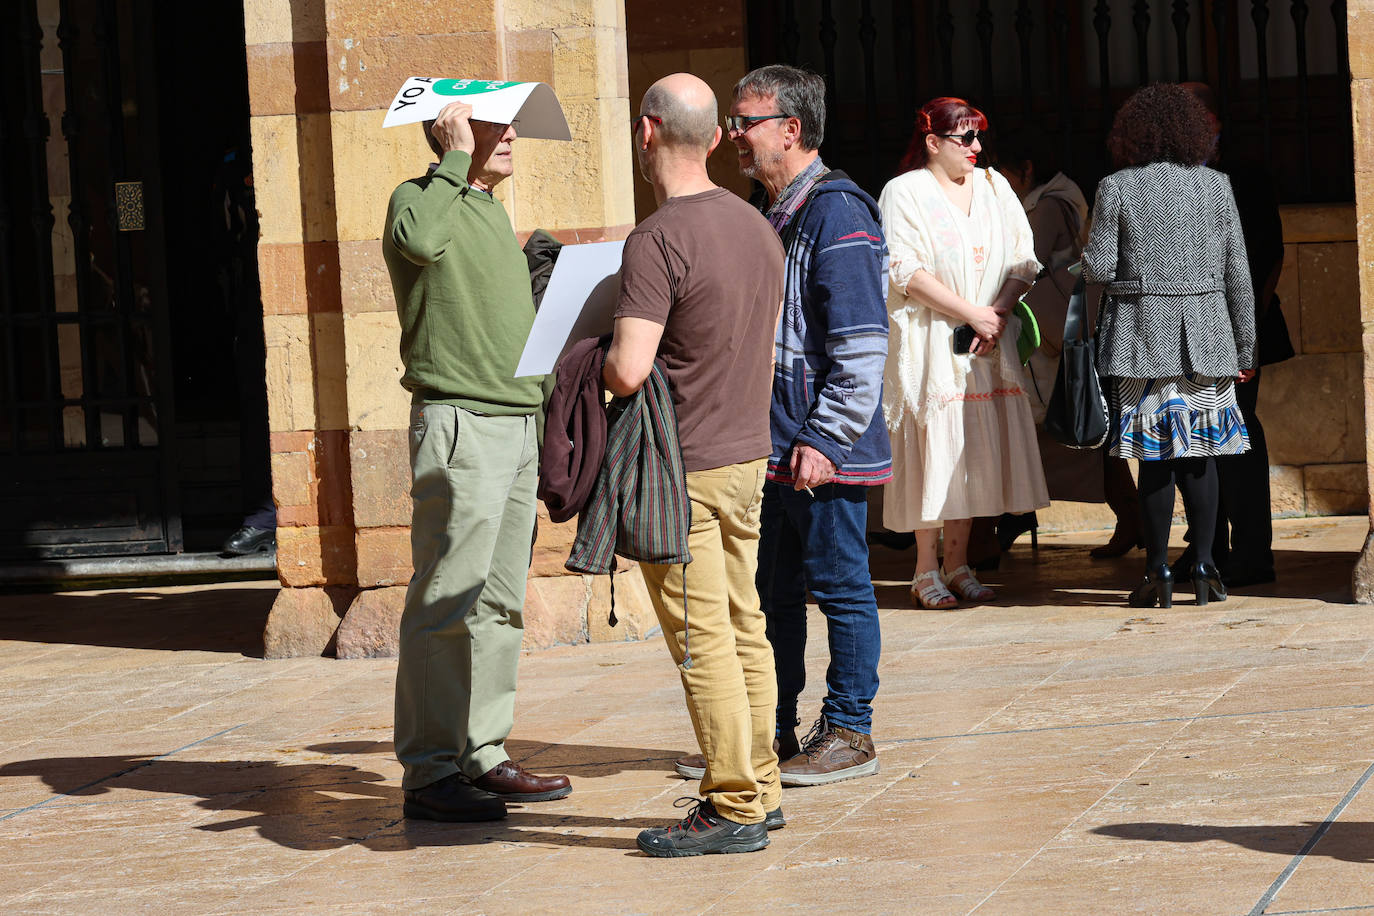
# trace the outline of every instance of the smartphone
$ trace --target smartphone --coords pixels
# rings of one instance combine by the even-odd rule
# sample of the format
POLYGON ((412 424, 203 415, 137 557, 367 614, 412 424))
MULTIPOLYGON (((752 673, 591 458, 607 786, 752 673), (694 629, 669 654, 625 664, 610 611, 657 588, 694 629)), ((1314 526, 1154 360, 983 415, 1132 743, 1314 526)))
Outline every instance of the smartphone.
POLYGON ((955 328, 953 332, 953 352, 956 354, 965 354, 969 353, 975 337, 975 332, 971 325, 967 324, 963 324, 955 328))

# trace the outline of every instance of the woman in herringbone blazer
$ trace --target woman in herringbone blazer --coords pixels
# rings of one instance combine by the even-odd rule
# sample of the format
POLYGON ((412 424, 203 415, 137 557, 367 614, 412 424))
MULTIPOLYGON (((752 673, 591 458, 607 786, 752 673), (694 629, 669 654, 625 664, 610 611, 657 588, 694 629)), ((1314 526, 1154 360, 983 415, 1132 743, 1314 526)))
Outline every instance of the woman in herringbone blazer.
POLYGON ((1236 205, 1227 176, 1205 166, 1215 138, 1205 108, 1188 90, 1174 84, 1154 84, 1135 93, 1118 112, 1108 143, 1119 170, 1099 183, 1090 236, 1083 258, 1085 278, 1105 285, 1098 325, 1098 369, 1109 382, 1111 413, 1109 447, 1112 455, 1139 460, 1138 484, 1147 551, 1146 579, 1129 596, 1132 607, 1171 606, 1173 580, 1166 557, 1176 484, 1182 492, 1197 560, 1191 574, 1198 604, 1227 596, 1210 554, 1218 500, 1215 457, 1246 452, 1249 438, 1235 396, 1234 382, 1252 377, 1256 363, 1253 293, 1236 205))

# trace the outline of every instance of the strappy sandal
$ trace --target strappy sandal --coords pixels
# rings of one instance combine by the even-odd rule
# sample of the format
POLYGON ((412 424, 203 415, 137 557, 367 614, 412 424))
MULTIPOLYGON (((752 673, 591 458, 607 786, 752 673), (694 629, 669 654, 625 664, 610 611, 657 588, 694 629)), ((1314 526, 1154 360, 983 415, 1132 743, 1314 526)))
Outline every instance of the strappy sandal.
POLYGON ((922 608, 930 610, 943 610, 952 609, 958 606, 958 599, 945 585, 938 569, 918 574, 913 579, 909 590, 914 603, 918 603, 922 608))
POLYGON ((944 581, 965 600, 976 602, 990 601, 995 595, 993 590, 984 585, 976 578, 968 565, 963 565, 946 574, 943 574, 944 581))

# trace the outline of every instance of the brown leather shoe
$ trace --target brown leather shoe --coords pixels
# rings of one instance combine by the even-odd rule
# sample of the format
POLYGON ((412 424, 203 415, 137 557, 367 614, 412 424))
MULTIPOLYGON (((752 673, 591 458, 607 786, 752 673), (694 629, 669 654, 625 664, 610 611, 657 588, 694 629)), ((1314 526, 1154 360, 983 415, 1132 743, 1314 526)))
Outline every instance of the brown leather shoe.
MULTIPOLYGON (((699 780, 704 778, 706 765, 705 755, 701 754, 694 754, 680 758, 675 762, 674 769, 681 778, 699 780)), ((794 756, 800 752, 800 746, 794 729, 784 729, 780 737, 776 738, 773 744, 773 748, 780 761, 794 756)))
POLYGON ((572 791, 568 776, 540 776, 530 773, 514 761, 506 760, 482 776, 471 781, 473 785, 508 802, 529 802, 553 800, 565 797, 572 791))
POLYGON ((418 789, 404 791, 403 813, 406 818, 452 822, 473 822, 499 820, 507 816, 505 803, 493 794, 474 787, 461 773, 456 773, 418 789))
POLYGON ((872 775, 878 772, 879 766, 871 736, 830 724, 825 716, 821 716, 809 734, 799 754, 780 763, 781 781, 784 786, 805 786, 825 784, 872 775))

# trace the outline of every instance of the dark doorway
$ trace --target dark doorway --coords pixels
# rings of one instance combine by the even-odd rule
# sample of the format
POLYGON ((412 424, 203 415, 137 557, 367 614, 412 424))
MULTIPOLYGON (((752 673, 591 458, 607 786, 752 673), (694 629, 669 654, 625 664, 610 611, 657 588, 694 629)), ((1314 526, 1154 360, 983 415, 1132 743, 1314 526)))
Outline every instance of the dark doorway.
MULTIPOLYGON (((170 553, 213 548, 242 518, 238 431, 246 415, 265 416, 260 321, 255 265, 256 219, 231 253, 223 201, 216 205, 216 186, 247 178, 247 101, 242 4, 197 6, 193 23, 184 6, 145 0, 19 0, 0 9, 0 66, 6 86, 0 106, 0 561, 170 553), (257 398, 243 396, 236 382, 236 352, 243 352, 238 316, 250 299, 256 328, 257 398), (224 282, 236 256, 245 265, 236 284, 224 282), (234 148, 242 157, 230 170, 224 164, 234 148)), ((265 431, 259 458, 265 475, 265 431)))

